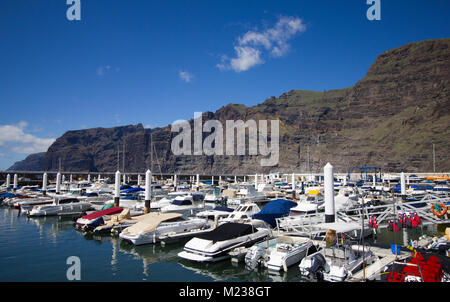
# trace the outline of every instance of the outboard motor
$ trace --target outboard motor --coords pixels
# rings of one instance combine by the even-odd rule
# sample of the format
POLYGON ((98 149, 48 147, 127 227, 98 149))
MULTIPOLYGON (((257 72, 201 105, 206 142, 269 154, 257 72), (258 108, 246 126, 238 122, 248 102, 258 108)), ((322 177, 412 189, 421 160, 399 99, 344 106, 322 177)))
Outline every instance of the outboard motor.
POLYGON ((326 262, 325 258, 324 257, 321 253, 318 253, 311 258, 311 267, 307 269, 312 276, 319 281, 323 281, 323 271, 325 270, 326 262))

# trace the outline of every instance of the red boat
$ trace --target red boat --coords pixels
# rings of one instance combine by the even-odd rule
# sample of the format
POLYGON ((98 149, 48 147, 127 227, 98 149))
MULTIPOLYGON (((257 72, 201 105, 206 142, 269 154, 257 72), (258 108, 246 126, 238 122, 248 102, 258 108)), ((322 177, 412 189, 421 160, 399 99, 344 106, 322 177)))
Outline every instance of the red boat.
POLYGON ((112 207, 107 209, 95 212, 84 216, 80 218, 76 221, 76 225, 77 229, 80 229, 85 231, 90 230, 92 230, 98 226, 103 225, 104 223, 104 216, 119 214, 122 212, 123 208, 119 207, 112 207))

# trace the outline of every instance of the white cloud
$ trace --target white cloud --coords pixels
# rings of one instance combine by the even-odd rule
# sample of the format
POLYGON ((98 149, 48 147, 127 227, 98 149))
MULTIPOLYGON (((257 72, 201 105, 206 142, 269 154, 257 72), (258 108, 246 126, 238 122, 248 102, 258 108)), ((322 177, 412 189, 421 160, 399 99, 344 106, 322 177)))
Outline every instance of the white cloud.
POLYGON ((107 65, 105 66, 101 66, 97 68, 97 74, 98 76, 102 76, 108 72, 112 72, 114 70, 115 72, 119 72, 120 70, 120 68, 118 67, 113 68, 111 65, 107 65))
POLYGON ((184 81, 187 83, 188 83, 192 80, 193 76, 192 74, 186 71, 184 71, 180 70, 179 73, 179 77, 184 81))
POLYGON ((264 52, 268 53, 270 57, 276 58, 281 57, 288 53, 290 48, 289 40, 290 40, 297 34, 305 31, 306 27, 301 18, 282 16, 273 27, 267 29, 262 31, 249 31, 237 39, 237 44, 234 48, 236 56, 237 57, 229 59, 226 55, 221 57, 221 63, 217 64, 216 67, 221 70, 227 70, 231 69, 238 73, 249 69, 253 67, 265 63, 261 56, 264 52))
POLYGON ((23 154, 27 154, 47 151, 48 147, 56 140, 52 138, 40 138, 36 136, 29 134, 24 131, 28 123, 22 121, 15 125, 4 125, 0 126, 0 147, 4 148, 11 151, 15 153, 23 154))

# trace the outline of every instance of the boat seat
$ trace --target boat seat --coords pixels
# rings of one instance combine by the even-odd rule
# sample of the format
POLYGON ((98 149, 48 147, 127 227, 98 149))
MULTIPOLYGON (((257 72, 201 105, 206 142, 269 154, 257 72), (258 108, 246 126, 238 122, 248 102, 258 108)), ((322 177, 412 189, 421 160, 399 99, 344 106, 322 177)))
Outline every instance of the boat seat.
POLYGON ((329 248, 325 248, 324 253, 325 251, 325 256, 333 258, 343 259, 347 258, 345 256, 345 251, 340 249, 329 248))

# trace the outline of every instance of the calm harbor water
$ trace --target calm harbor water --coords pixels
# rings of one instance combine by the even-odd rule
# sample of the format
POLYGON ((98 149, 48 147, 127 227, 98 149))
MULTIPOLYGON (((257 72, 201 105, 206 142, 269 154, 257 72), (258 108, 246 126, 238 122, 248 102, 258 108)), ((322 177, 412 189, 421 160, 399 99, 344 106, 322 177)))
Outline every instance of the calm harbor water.
MULTIPOLYGON (((6 208, 0 208, 0 282, 11 281, 67 281, 66 272, 71 265, 66 263, 68 256, 78 256, 81 262, 81 281, 117 281, 126 282, 130 281, 193 282, 228 281, 256 281, 260 282, 283 281, 301 281, 298 266, 294 265, 285 273, 271 275, 266 270, 248 271, 243 264, 233 264, 228 260, 217 263, 203 264, 198 264, 179 258, 176 254, 183 249, 184 242, 162 246, 158 244, 154 245, 134 246, 126 242, 121 241, 118 237, 84 235, 75 229, 73 219, 53 217, 29 218, 25 215, 20 215, 17 210, 6 208)), ((388 244, 393 242, 403 244, 403 232, 394 233, 383 230, 371 241, 388 244)), ((416 240, 422 233, 434 233, 434 228, 427 229, 408 230, 407 237, 412 240, 416 240)))

